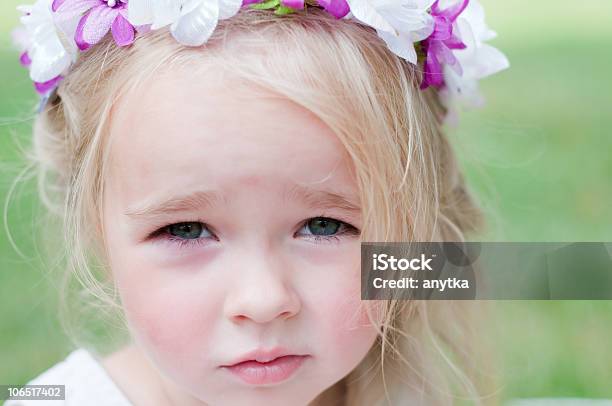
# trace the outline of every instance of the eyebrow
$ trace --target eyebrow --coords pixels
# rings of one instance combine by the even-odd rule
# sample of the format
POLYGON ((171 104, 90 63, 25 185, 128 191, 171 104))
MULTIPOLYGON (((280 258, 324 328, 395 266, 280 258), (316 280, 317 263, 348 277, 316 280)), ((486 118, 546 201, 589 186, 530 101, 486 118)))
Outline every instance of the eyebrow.
MULTIPOLYGON (((227 205, 227 200, 222 197, 219 193, 211 190, 197 190, 190 193, 182 195, 177 195, 157 203, 145 204, 138 207, 130 207, 125 213, 126 216, 138 220, 144 220, 153 218, 168 214, 200 210, 213 207, 221 202, 227 205)), ((343 195, 325 190, 321 190, 311 189, 294 183, 291 188, 285 190, 283 194, 284 201, 294 199, 302 201, 304 205, 310 208, 325 209, 339 209, 353 213, 358 213, 362 210, 354 200, 343 195)))
POLYGON ((356 198, 352 197, 348 197, 340 193, 336 193, 325 190, 321 190, 311 189, 307 187, 296 184, 293 184, 289 190, 285 190, 284 197, 285 201, 289 199, 294 199, 303 201, 306 206, 310 208, 333 209, 339 209, 353 213, 359 213, 361 210, 356 198))
POLYGON ((159 203, 145 204, 139 207, 130 207, 125 213, 126 216, 135 219, 148 219, 158 217, 162 215, 181 212, 194 211, 200 209, 212 207, 224 200, 218 193, 208 190, 197 190, 187 194, 174 196, 160 202, 159 203))

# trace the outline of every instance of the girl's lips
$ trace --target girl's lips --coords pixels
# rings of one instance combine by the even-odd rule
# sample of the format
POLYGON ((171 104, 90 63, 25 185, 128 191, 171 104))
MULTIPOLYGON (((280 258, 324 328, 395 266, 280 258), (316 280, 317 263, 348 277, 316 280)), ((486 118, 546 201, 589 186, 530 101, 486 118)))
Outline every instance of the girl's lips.
POLYGON ((271 384, 281 382, 289 378, 298 369, 310 355, 284 355, 276 358, 268 362, 260 362, 252 360, 241 362, 234 365, 223 367, 242 379, 246 383, 256 385, 271 384))

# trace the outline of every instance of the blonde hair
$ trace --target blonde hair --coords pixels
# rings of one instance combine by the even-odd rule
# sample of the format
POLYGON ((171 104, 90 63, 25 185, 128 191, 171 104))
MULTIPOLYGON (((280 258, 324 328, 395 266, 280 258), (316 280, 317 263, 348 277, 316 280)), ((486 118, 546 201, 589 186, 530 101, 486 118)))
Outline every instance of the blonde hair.
MULTIPOLYGON (((310 110, 334 131, 352 159, 354 174, 361 192, 364 241, 464 241, 468 234, 483 229, 483 214, 468 192, 450 144, 441 127, 444 110, 434 90, 419 91, 419 69, 392 54, 373 29, 350 20, 337 20, 321 10, 314 8, 280 17, 270 12, 244 8, 233 18, 220 21, 210 40, 200 48, 186 48, 177 43, 165 29, 141 35, 130 48, 115 47, 110 36, 87 52, 60 85, 57 99, 51 101, 35 120, 32 158, 38 170, 41 199, 63 221, 65 251, 68 268, 66 286, 76 279, 90 298, 97 298, 101 309, 117 310, 117 296, 104 261, 101 200, 107 150, 105 146, 112 109, 118 98, 160 70, 183 64, 206 64, 272 90, 310 110)), ((359 367, 319 396, 319 401, 341 394, 343 401, 334 404, 362 405, 407 404, 447 405, 460 403, 462 399, 472 404, 496 403, 494 394, 488 388, 490 374, 483 372, 484 362, 479 362, 475 349, 478 339, 476 311, 483 305, 477 302, 388 301, 380 336, 359 367)))

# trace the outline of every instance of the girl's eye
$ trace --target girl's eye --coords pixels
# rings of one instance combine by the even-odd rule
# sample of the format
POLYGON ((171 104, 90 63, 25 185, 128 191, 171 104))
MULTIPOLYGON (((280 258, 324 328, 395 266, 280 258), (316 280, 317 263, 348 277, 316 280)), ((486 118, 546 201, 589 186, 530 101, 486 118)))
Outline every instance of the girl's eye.
POLYGON ((335 234, 340 227, 341 226, 341 222, 332 219, 324 218, 313 218, 306 223, 307 227, 313 235, 322 235, 326 236, 335 234))
POLYGON ((300 231, 305 230, 304 235, 316 241, 327 240, 339 240, 338 236, 345 235, 359 235, 359 230, 347 223, 332 218, 324 217, 316 217, 308 220, 304 225, 300 231))
POLYGON ((202 234, 205 230, 209 234, 203 223, 197 222, 187 222, 185 223, 178 223, 167 226, 167 231, 170 235, 184 239, 193 239, 202 238, 202 234))
POLYGON ((202 222, 192 221, 172 224, 164 227, 153 233, 150 238, 156 237, 160 239, 164 242, 177 245, 181 248, 185 247, 186 248, 199 245, 205 245, 210 238, 215 238, 206 225, 202 222))

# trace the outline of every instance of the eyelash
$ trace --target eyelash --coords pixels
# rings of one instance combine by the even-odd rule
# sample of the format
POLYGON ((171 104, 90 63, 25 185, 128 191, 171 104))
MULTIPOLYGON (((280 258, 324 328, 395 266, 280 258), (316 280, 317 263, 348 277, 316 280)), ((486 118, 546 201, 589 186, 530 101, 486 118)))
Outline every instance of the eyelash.
MULTIPOLYGON (((204 221, 200 220, 193 220, 169 224, 158 229, 149 235, 146 239, 160 239, 166 243, 179 246, 177 248, 187 248, 206 245, 204 241, 208 238, 185 239, 174 236, 166 231, 169 227, 176 224, 189 223, 200 223, 204 225, 212 235, 212 231, 208 227, 204 221)), ((340 223, 339 229, 345 228, 344 230, 335 235, 324 236, 320 235, 312 235, 308 238, 319 244, 324 243, 320 241, 335 242, 340 242, 340 236, 352 236, 359 235, 360 231, 355 227, 348 223, 337 219, 321 215, 307 219, 300 225, 300 230, 306 226, 308 222, 314 219, 321 218, 331 220, 340 223)))

